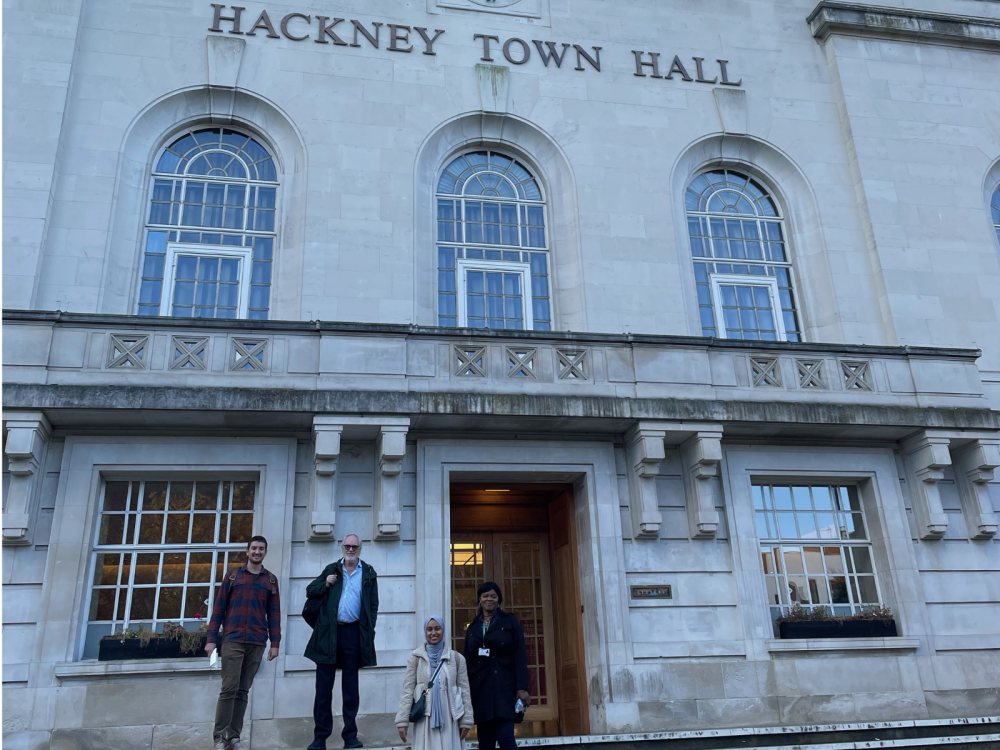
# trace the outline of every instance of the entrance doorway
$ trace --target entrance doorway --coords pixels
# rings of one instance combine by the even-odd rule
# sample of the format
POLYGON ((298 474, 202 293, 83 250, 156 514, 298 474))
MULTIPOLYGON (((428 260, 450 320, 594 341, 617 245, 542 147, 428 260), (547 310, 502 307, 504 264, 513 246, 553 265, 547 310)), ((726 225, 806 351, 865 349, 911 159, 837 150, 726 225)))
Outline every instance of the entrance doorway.
POLYGON ((453 483, 450 489, 451 513, 452 639, 455 650, 463 651, 465 630, 477 614, 476 588, 488 579, 498 583, 504 594, 503 608, 518 617, 524 631, 532 702, 516 733, 521 737, 588 734, 590 720, 586 710, 585 680, 579 568, 577 561, 572 486, 560 484, 453 483))

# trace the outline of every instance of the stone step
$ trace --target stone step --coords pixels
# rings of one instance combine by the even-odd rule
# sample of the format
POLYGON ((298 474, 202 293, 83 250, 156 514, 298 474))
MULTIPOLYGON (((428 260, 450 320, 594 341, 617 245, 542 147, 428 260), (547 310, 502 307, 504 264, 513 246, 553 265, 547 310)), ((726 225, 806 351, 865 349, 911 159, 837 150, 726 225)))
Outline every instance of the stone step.
MULTIPOLYGON (((712 729, 668 732, 575 736, 518 739, 518 747, 557 750, 747 750, 753 748, 772 750, 873 750, 877 748, 908 750, 920 750, 924 748, 946 748, 950 750, 1000 750, 1000 715, 974 718, 917 720, 793 726, 712 729)), ((478 750, 478 742, 469 742, 469 748, 478 750)))

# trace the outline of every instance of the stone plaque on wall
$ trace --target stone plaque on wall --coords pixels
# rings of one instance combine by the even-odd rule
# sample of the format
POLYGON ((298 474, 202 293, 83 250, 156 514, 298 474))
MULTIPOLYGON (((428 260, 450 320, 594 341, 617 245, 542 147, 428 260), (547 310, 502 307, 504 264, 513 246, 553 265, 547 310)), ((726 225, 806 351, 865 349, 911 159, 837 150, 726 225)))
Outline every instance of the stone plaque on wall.
POLYGON ((630 598, 639 600, 646 599, 672 599, 672 586, 667 584, 662 585, 634 585, 630 586, 630 598))

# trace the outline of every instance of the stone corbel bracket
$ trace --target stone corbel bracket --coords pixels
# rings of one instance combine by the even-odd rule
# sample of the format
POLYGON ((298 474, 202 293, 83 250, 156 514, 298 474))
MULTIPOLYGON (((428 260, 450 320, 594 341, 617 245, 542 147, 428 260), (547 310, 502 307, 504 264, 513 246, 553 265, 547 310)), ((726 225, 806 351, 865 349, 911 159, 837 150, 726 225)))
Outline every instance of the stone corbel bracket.
POLYGON ((694 538, 714 538, 718 530, 720 520, 716 502, 722 496, 721 481, 721 469, 722 451, 721 447, 722 429, 717 430, 700 430, 681 445, 681 453, 684 470, 686 501, 690 536, 694 538))
POLYGON ((689 526, 689 535, 693 538, 713 538, 721 525, 716 503, 721 496, 721 448, 722 426, 717 424, 703 424, 651 421, 641 421, 626 434, 625 441, 629 470, 630 508, 634 538, 643 539, 658 538, 663 517, 659 510, 656 491, 656 481, 667 446, 680 448, 684 471, 685 501, 689 526))
POLYGON ((309 542, 335 541, 336 505, 336 479, 342 439, 361 441, 374 441, 376 450, 374 517, 374 539, 399 539, 401 524, 400 489, 402 466, 406 450, 406 435, 409 428, 409 417, 360 417, 348 415, 321 414, 314 416, 313 427, 315 450, 315 472, 310 513, 309 542))
POLYGON ((400 491, 403 463, 406 451, 406 436, 409 424, 382 425, 377 440, 377 462, 374 519, 374 540, 398 539, 400 535, 402 516, 401 512, 400 491))
POLYGON ((315 472, 309 524, 309 541, 333 541, 336 516, 335 494, 336 474, 341 448, 341 441, 344 425, 335 421, 331 417, 315 416, 313 429, 315 452, 315 472))
POLYGON ((998 515, 995 511, 989 493, 988 483, 994 480, 995 471, 1000 464, 1000 436, 974 439, 964 445, 955 446, 953 441, 952 454, 955 478, 959 493, 963 512, 971 539, 991 539, 996 535, 998 527, 998 515))
POLYGON ((974 539, 992 539, 996 534, 1000 520, 991 502, 988 486, 1000 464, 1000 433, 956 430, 924 430, 904 440, 901 446, 906 459, 914 515, 921 539, 941 539, 947 531, 948 520, 941 503, 937 483, 943 476, 944 468, 951 466, 969 536, 974 539))
POLYGON ((924 540, 935 540, 944 537, 949 523, 941 502, 938 483, 944 476, 944 469, 952 464, 949 448, 950 441, 948 437, 929 431, 922 431, 903 441, 901 448, 906 459, 908 483, 910 487, 911 505, 916 523, 918 536, 924 540))
POLYGON ((2 545, 27 545, 31 543, 31 531, 34 514, 35 498, 39 485, 38 476, 51 435, 51 425, 41 412, 7 412, 5 455, 8 460, 10 480, 2 522, 2 545))
POLYGON ((628 477, 630 500, 630 509, 634 539, 657 539, 663 519, 657 503, 656 481, 661 463, 665 459, 664 439, 665 431, 658 423, 640 422, 625 435, 625 444, 629 470, 628 477))

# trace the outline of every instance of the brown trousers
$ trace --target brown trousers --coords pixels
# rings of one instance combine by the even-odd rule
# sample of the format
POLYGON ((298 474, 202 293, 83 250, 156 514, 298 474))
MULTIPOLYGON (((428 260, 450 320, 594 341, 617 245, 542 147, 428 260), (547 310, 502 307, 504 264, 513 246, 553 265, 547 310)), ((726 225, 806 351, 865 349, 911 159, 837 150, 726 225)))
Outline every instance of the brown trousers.
POLYGON ((232 642, 225 642, 221 645, 220 656, 222 663, 222 686, 217 705, 214 732, 214 741, 222 740, 228 742, 240 737, 248 702, 248 693, 261 662, 266 645, 232 642))

